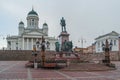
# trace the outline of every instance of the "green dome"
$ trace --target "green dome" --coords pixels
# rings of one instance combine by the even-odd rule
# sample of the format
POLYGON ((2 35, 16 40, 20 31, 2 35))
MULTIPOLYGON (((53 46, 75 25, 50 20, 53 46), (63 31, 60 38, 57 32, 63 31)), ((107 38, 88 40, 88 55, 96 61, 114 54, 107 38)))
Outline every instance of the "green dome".
POLYGON ((48 26, 47 23, 44 23, 43 26, 48 26))
POLYGON ((24 24, 22 21, 18 24, 24 24))
POLYGON ((30 14, 35 15, 39 15, 32 9, 33 10, 29 12, 28 15, 32 15, 30 14))

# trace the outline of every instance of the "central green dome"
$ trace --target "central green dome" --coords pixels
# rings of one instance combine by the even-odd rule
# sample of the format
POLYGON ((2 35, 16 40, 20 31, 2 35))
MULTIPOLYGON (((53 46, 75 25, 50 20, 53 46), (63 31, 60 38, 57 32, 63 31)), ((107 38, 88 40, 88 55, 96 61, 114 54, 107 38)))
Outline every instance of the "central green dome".
POLYGON ((38 14, 32 9, 33 10, 29 12, 28 15, 37 15, 38 17, 38 14))

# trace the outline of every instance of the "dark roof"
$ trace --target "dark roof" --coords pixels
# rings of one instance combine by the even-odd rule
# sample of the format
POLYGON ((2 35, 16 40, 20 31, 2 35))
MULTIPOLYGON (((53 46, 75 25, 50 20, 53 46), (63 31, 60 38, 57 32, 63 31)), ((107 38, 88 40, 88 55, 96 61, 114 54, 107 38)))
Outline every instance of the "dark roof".
POLYGON ((39 15, 32 9, 33 10, 29 12, 28 15, 34 14, 35 15, 39 15))
POLYGON ((101 38, 105 37, 106 36, 119 36, 120 34, 114 31, 113 31, 109 33, 98 37, 96 38, 95 39, 95 40, 101 38))
POLYGON ((20 24, 25 24, 22 22, 22 21, 18 23, 20 24))
POLYGON ((48 26, 47 23, 44 23, 43 26, 48 26))

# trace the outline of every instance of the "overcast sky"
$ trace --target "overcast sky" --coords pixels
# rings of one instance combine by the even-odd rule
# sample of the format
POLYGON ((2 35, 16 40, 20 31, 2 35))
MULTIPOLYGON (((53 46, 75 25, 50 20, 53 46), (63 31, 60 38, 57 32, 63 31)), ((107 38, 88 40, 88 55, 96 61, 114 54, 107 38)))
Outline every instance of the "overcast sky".
POLYGON ((84 43, 84 47, 91 45, 93 42, 94 44, 94 39, 99 36, 110 32, 113 31, 120 33, 120 0, 0 0, 0 48, 4 46, 6 46, 6 40, 2 38, 5 37, 8 35, 18 35, 18 23, 22 20, 25 24, 26 27, 26 18, 29 11, 31 11, 33 5, 35 11, 38 13, 39 17, 39 27, 41 28, 43 23, 45 22, 48 24, 49 28, 49 35, 50 37, 54 37, 55 36, 57 38, 61 31, 60 21, 61 17, 64 17, 66 21, 66 25, 67 31, 70 35, 70 40, 72 40, 74 44, 74 46, 81 46, 81 43, 77 41, 82 39, 80 38, 82 38, 87 41, 84 43))

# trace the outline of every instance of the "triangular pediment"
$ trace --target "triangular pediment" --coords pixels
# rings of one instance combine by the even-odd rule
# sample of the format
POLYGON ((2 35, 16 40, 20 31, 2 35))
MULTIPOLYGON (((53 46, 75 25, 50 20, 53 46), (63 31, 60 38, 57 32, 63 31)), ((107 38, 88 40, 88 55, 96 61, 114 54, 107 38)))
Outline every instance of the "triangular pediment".
POLYGON ((30 31, 23 34, 24 35, 35 35, 44 36, 45 34, 41 32, 37 31, 33 30, 35 31, 30 31))
POLYGON ((111 32, 107 34, 103 35, 102 35, 96 38, 95 40, 98 39, 108 36, 119 36, 120 34, 114 31, 111 32))

